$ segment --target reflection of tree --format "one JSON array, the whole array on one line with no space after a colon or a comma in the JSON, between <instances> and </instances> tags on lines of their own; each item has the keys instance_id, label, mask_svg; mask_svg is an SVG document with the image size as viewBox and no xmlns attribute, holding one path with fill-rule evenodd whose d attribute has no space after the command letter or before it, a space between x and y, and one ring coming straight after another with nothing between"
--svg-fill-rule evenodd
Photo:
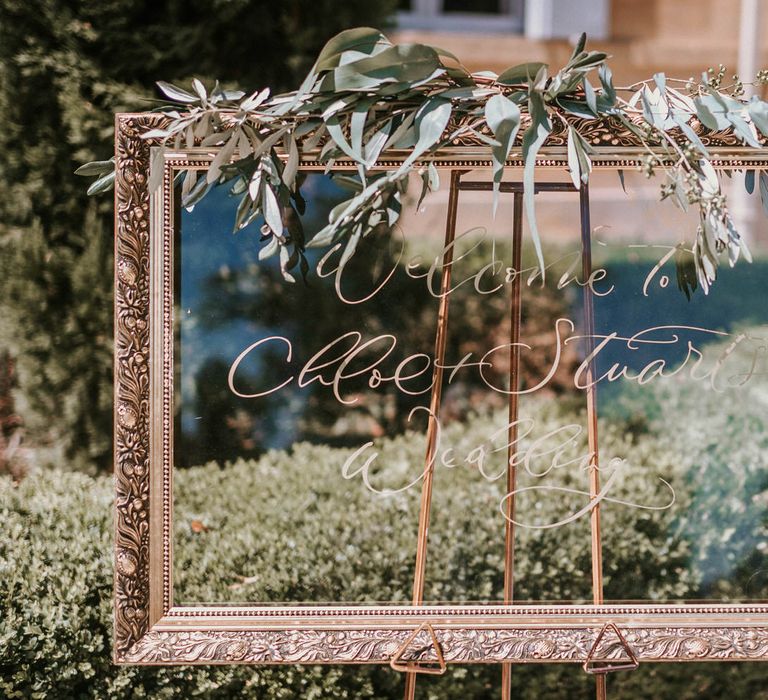
<instances>
[{"instance_id":1,"label":"reflection of tree","mask_svg":"<svg viewBox=\"0 0 768 700\"><path fill-rule=\"evenodd\" d=\"M433 355L438 300L427 292L424 281L405 274L405 261L397 262L397 246L387 231L362 241L344 281L344 295L349 299L359 299L374 289L397 264L398 268L382 291L364 304L344 304L337 298L332 277L322 279L313 274L308 283L287 284L271 262L220 271L208 280L200 315L212 328L246 319L260 329L258 335L282 335L291 339L294 350L294 367L300 367L320 348L350 331L360 331L364 341L380 334L393 334L399 341L394 351L377 369L385 376L393 375L398 363L406 356L418 352ZM288 394L284 391L256 400L238 400L228 389L226 379L228 368L220 361L209 362L197 376L197 408L206 415L194 443L201 445L198 460L252 455L268 445L286 445L269 439L268 432L278 430L276 414L288 400L293 421L289 437L338 445L357 445L364 438L399 433L409 427L408 416L412 408L429 404L429 393L412 396L399 390L393 382L382 383L373 390L368 384L370 373L364 372L344 383L344 397L356 399L354 405L341 405L327 388L317 382ZM492 347L509 342L510 322L509 285L495 295L479 296L471 284L463 284L451 295L447 363L455 363L470 352L475 362ZM523 353L521 377L524 385L539 381L546 373L554 354L554 319L564 314L566 303L562 293L547 287L530 289L525 297L522 336L536 351ZM504 404L506 397L487 388L475 368L461 370L446 389L443 410L448 419L464 419L469 412L487 411ZM277 356L249 366L254 387L274 385L282 381L284 362L283 348ZM499 352L486 376L498 386L507 386L509 369L508 352ZM347 368L348 375L363 369L386 348L383 343L359 355ZM568 373L573 371L573 355L567 356L549 389L561 393L569 384ZM489 260L490 250L480 246L461 262L470 272L479 270ZM431 370L417 384L425 389L431 381Z\"/></svg>"},{"instance_id":2,"label":"reflection of tree","mask_svg":"<svg viewBox=\"0 0 768 700\"><path fill-rule=\"evenodd\" d=\"M232 395L227 385L228 362L215 356L205 362L195 376L196 395L192 409L196 429L184 438L177 449L177 463L186 466L204 463L214 459L224 461L234 459L240 456L247 457L256 455L262 442L259 415L264 409L259 406L245 406L243 401Z\"/></svg>"}]
</instances>

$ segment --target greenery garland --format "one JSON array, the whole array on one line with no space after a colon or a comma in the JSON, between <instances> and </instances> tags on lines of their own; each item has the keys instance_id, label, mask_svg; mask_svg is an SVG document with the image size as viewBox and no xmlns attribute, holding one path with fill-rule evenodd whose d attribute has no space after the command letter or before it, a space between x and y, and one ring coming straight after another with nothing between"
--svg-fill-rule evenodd
<instances>
[{"instance_id":1,"label":"greenery garland","mask_svg":"<svg viewBox=\"0 0 768 700\"><path fill-rule=\"evenodd\" d=\"M169 119L168 125L142 135L176 147L189 146L220 147L207 173L182 172L182 205L191 208L216 184L233 181L232 193L240 197L235 223L236 230L263 216L261 259L278 254L284 278L293 282L292 270L308 271L305 249L345 243L342 264L353 255L360 239L381 226L391 226L398 220L411 171L420 174L423 185L420 199L440 186L437 170L430 161L438 150L467 135L488 145L492 160L495 211L505 163L517 145L524 164L525 208L539 262L544 267L533 202L534 160L558 120L567 131L568 166L575 187L588 181L595 151L579 131L582 120L616 120L648 150L641 167L647 178L662 170L661 199L669 198L683 209L698 205L700 220L691 251L678 247L678 285L689 296L699 283L706 293L715 279L720 254L727 250L730 265L750 254L734 225L707 149L689 122L695 117L711 131L731 130L746 146L763 147L759 135L768 136L768 103L755 97L746 102L741 81L723 87L724 67L704 73L700 81L667 79L663 72L627 88L615 88L605 52L585 51L585 34L580 38L568 63L552 75L544 63L528 63L511 67L498 75L488 72L470 73L452 53L422 44L394 44L375 28L355 28L336 35L325 46L297 91L271 96L268 88L248 95L215 87L209 93L199 80L192 81L193 93L163 82L157 84L168 100L160 109ZM304 210L299 172L300 152L317 149L329 172L337 158L352 159L357 165L357 177L334 176L353 189L353 195L333 209L327 225L307 241L299 216ZM75 172L98 177L89 188L90 195L110 189L115 180L113 159L84 165ZM407 149L410 153L397 170L383 171L376 166L380 155L388 149ZM760 171L759 189L764 208L768 211L768 172ZM755 171L746 173L747 191L754 191ZM158 169L154 168L150 188L159 187ZM768 83L768 70L757 75L757 84ZM596 71L600 86L594 87L589 79Z\"/></svg>"}]
</instances>

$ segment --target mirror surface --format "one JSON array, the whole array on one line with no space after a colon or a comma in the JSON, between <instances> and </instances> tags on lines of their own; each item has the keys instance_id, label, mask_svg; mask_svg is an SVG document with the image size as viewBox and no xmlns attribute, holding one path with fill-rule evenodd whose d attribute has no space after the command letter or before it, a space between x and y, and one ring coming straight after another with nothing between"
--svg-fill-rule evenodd
<instances>
[{"instance_id":1,"label":"mirror surface","mask_svg":"<svg viewBox=\"0 0 768 700\"><path fill-rule=\"evenodd\" d=\"M412 183L400 224L363 239L351 259L341 264L342 250L308 249L306 283L297 265L284 280L277 256L261 260L260 220L233 235L236 200L218 186L191 211L178 210L175 259L174 604L411 604L435 362L444 367L436 423L432 498L423 595L424 602L504 602L505 522L514 499L514 603L592 603L594 554L591 534L588 387L595 390L603 593L605 601L755 601L768 599L768 307L765 302L768 250L749 240L754 261L722 266L714 286L705 296L684 265L681 291L675 259L688 263L698 215L658 201L657 184L628 171L625 193L614 172L595 172L590 183L592 276L583 272L578 193L539 193L535 203L546 269L542 280L526 221L519 269L513 263L513 194L503 193L494 217L491 192L461 192L452 262L444 359L435 356L449 173L441 170L442 188L415 211L420 182ZM326 176L309 173L302 188L308 207L301 221L308 239L323 226L330 210L350 193ZM521 291L518 356L510 345L517 317L512 294L517 283ZM591 291L595 327L585 321L584 288ZM510 493L506 468L511 462L516 477Z\"/></svg>"}]
</instances>

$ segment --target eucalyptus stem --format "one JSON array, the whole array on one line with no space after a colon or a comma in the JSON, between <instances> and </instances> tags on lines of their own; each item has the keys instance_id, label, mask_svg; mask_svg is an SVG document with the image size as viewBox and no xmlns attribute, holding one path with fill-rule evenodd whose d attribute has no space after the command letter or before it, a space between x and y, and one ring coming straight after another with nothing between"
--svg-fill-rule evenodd
<instances>
[{"instance_id":1,"label":"eucalyptus stem","mask_svg":"<svg viewBox=\"0 0 768 700\"><path fill-rule=\"evenodd\" d=\"M661 199L670 197L681 206L698 205L701 220L692 248L699 282L705 293L715 280L720 253L726 250L732 266L746 248L730 217L717 175L692 121L696 118L705 130L734 133L744 144L761 149L768 134L768 104L755 96L746 102L741 79L723 88L724 66L708 70L699 82L667 77L662 73L627 86L614 87L606 53L585 50L586 36L581 36L568 62L556 72L538 61L513 66L499 74L471 74L444 52L423 44L397 45L375 29L363 28L342 32L327 43L299 89L270 97L268 90L252 93L224 91L217 84L210 90L194 79L191 91L165 83L157 83L167 100L165 124L143 135L157 143L217 145L218 150L205 176L190 172L184 180L182 203L190 207L217 184L232 183L232 193L240 198L235 224L238 230L257 220L263 221L261 258L277 255L286 280L292 281L294 268L306 274L305 248L345 243L344 262L353 257L359 240L383 225L396 225L411 173L422 178L422 197L440 185L431 158L455 139L467 137L486 146L491 154L495 208L508 154L518 145L524 164L524 201L534 245L544 270L533 199L534 166L538 150L546 145L555 119L567 131L568 167L575 186L588 182L595 150L584 135L593 123L618 119L648 155L640 167L650 178L658 165L669 180L661 185ZM299 223L303 204L298 173L301 150L316 149L330 171L338 159L350 160L358 167L352 196L334 209L326 226L307 239ZM77 173L96 177L90 193L105 191L115 182L113 160L84 165ZM410 152L396 171L382 171L377 162L388 148ZM759 193L768 212L768 174L761 172ZM754 84L768 83L768 71L760 71ZM673 87L684 84L688 95ZM600 86L591 85L596 74Z\"/></svg>"}]
</instances>

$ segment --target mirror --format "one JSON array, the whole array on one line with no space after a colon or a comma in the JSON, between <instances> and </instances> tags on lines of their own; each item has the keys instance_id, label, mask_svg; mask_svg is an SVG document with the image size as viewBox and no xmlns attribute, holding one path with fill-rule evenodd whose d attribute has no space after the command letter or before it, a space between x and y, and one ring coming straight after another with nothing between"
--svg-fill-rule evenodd
<instances>
[{"instance_id":1,"label":"mirror","mask_svg":"<svg viewBox=\"0 0 768 700\"><path fill-rule=\"evenodd\" d=\"M751 602L768 600L768 450L768 309L763 301L768 259L764 241L750 241L753 262L724 267L707 295L696 284L689 249L698 216L657 202L657 189L638 173L595 172L590 184L591 250L585 271L578 192L542 191L535 197L546 267L542 277L525 223L517 267L514 241L515 193L502 193L495 217L488 188L460 191L453 244L445 242L451 172L445 169L443 188L417 208L415 182L400 224L362 240L351 259L342 260L342 249L308 249L306 282L297 266L285 281L277 258L263 259L259 220L233 235L235 202L220 185L190 211L176 209L174 296L174 605L330 605L410 604L419 577L424 604L456 603ZM312 171L302 187L308 204L301 223L309 239L345 192L338 179ZM428 538L420 539L424 483L431 472ZM468 172L460 181L487 183L483 172ZM438 328L445 332L444 356L435 355ZM424 547L423 575L417 577L419 543ZM440 282L448 267L451 279L446 294ZM506 178L518 182L523 174L510 168ZM566 173L548 177L566 187ZM508 464L515 474L509 490Z\"/></svg>"}]
</instances>

